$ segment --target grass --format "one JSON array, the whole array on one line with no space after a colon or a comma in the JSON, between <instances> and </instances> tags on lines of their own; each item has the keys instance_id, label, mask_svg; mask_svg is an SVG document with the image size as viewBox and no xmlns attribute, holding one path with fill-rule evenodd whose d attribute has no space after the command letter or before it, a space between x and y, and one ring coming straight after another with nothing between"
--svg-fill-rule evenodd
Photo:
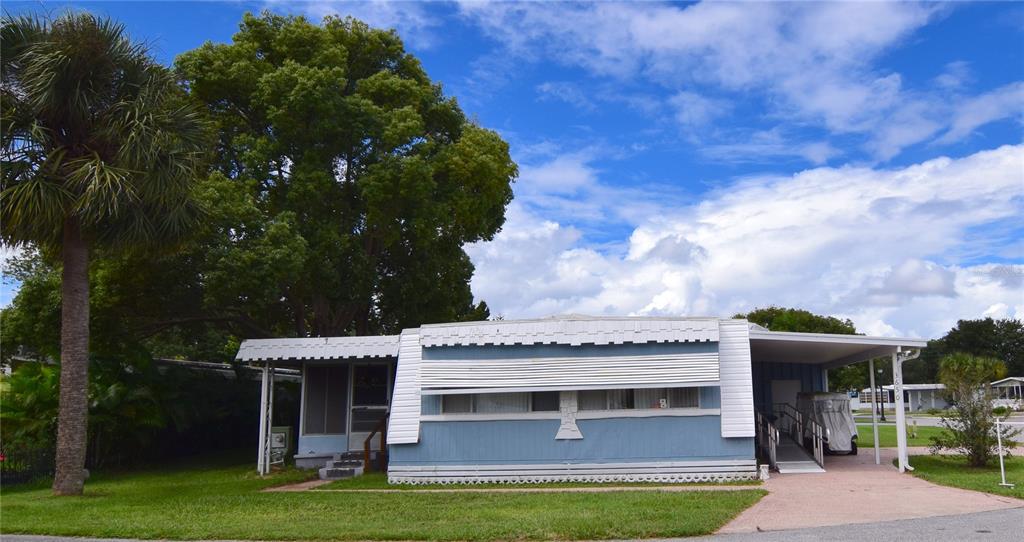
<instances>
[{"instance_id":1,"label":"grass","mask_svg":"<svg viewBox=\"0 0 1024 542\"><path fill-rule=\"evenodd\" d=\"M590 488L603 486L608 487L635 487L639 489L652 487L700 485L760 486L761 482L757 480L701 483L672 483L652 482L630 483L626 482L618 483L555 482L547 483L518 484L498 483L456 484L424 484L420 485L402 484L388 484L386 474L373 472L358 477L335 481L317 488L315 490L363 490L386 489L410 491L433 489L497 489L520 488Z\"/></svg>"},{"instance_id":2,"label":"grass","mask_svg":"<svg viewBox=\"0 0 1024 542\"><path fill-rule=\"evenodd\" d=\"M46 484L4 487L0 493L1 532L77 536L159 539L313 540L398 540L595 539L693 536L712 533L763 496L765 491L755 487L748 490L676 492L632 491L605 493L420 493L413 491L389 493L349 493L341 492L263 493L259 489L309 479L309 471L286 470L262 479L256 476L251 465L213 461L160 469L95 475L88 483L83 497L54 497Z\"/></svg>"},{"instance_id":3,"label":"grass","mask_svg":"<svg viewBox=\"0 0 1024 542\"><path fill-rule=\"evenodd\" d=\"M929 437L940 435L944 430L939 427L931 427L919 426L917 429L917 437L915 438L910 436L910 430L908 427L908 446L930 446L932 443ZM879 437L880 447L897 447L896 425L878 425ZM867 448L874 446L873 434L871 424L858 424L858 448Z\"/></svg>"},{"instance_id":4,"label":"grass","mask_svg":"<svg viewBox=\"0 0 1024 542\"><path fill-rule=\"evenodd\" d=\"M1024 458L1020 457L1005 458L1006 476L1007 482L1016 484L1014 488L1000 486L1001 477L997 458L989 466L982 468L969 467L964 456L921 455L910 457L910 463L914 468L913 475L937 484L1019 498L1024 500Z\"/></svg>"},{"instance_id":5,"label":"grass","mask_svg":"<svg viewBox=\"0 0 1024 542\"><path fill-rule=\"evenodd\" d=\"M909 418L936 418L950 415L953 411L937 409L935 411L929 412L928 410L910 411L905 411L905 416ZM871 413L871 408L862 408L853 412L854 416L861 417L870 417ZM884 412L886 417L890 423L895 419L895 410L886 408Z\"/></svg>"}]
</instances>

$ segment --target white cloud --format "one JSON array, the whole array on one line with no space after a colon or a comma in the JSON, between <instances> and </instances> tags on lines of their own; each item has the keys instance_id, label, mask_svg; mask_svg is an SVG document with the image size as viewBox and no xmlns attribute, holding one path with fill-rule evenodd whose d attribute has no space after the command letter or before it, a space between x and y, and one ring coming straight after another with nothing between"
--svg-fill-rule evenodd
<instances>
[{"instance_id":1,"label":"white cloud","mask_svg":"<svg viewBox=\"0 0 1024 542\"><path fill-rule=\"evenodd\" d=\"M585 92L573 83L564 81L543 82L536 89L541 99L562 101L580 109L586 111L592 111L596 109L596 105Z\"/></svg>"},{"instance_id":2,"label":"white cloud","mask_svg":"<svg viewBox=\"0 0 1024 542\"><path fill-rule=\"evenodd\" d=\"M701 128L725 113L728 108L727 104L721 100L710 99L694 92L680 91L670 98L669 102L675 112L675 118L682 127L689 128Z\"/></svg>"},{"instance_id":3,"label":"white cloud","mask_svg":"<svg viewBox=\"0 0 1024 542\"><path fill-rule=\"evenodd\" d=\"M779 127L774 129L755 132L746 138L733 137L739 141L731 143L713 143L700 146L699 150L702 155L717 161L736 163L747 162L761 162L768 158L772 159L797 157L816 165L824 164L830 159L839 155L840 151L827 142L821 141L793 141L784 136Z\"/></svg>"},{"instance_id":4,"label":"white cloud","mask_svg":"<svg viewBox=\"0 0 1024 542\"><path fill-rule=\"evenodd\" d=\"M515 201L525 211L558 222L569 223L592 232L605 231L614 226L634 225L659 212L667 205L685 205L687 195L676 187L652 183L630 186L617 183L602 182L599 178L603 172L593 164L603 158L620 157L631 152L607 146L593 146L576 151L557 154L558 147L544 144L540 153L530 147L524 152L517 151L515 157L520 166L520 175L514 186Z\"/></svg>"},{"instance_id":5,"label":"white cloud","mask_svg":"<svg viewBox=\"0 0 1024 542\"><path fill-rule=\"evenodd\" d=\"M712 121L725 106L715 93L759 98L768 107L769 115L795 125L813 124L837 135L856 135L875 160L887 161L909 146L933 139L947 129L941 143L954 142L982 124L1004 117L995 113L1013 97L1008 91L979 102L968 95L951 98L945 94L970 77L963 63L951 63L932 89L916 90L907 89L901 74L877 67L878 59L907 40L913 33L953 8L932 4L871 2L795 3L700 3L683 7L656 3L493 3L463 2L459 12L503 46L496 55L506 59L512 56L528 61L553 60L623 82L641 80L664 89L673 100L694 96L711 101L683 110L677 118L686 125Z\"/></svg>"},{"instance_id":6,"label":"white cloud","mask_svg":"<svg viewBox=\"0 0 1024 542\"><path fill-rule=\"evenodd\" d=\"M1021 118L1024 113L1024 83L1018 82L1001 87L992 91L973 98L966 99L956 107L951 126L947 132L939 139L939 143L947 143L956 141L969 135L977 128L988 123L1006 118L1015 117Z\"/></svg>"},{"instance_id":7,"label":"white cloud","mask_svg":"<svg viewBox=\"0 0 1024 542\"><path fill-rule=\"evenodd\" d=\"M969 63L965 61L955 61L947 64L943 73L936 77L934 81L936 85L947 89L956 90L961 88L972 79L971 71Z\"/></svg>"},{"instance_id":8,"label":"white cloud","mask_svg":"<svg viewBox=\"0 0 1024 542\"><path fill-rule=\"evenodd\" d=\"M441 25L441 21L429 12L425 3L378 0L350 1L336 1L320 0L295 2L280 0L268 0L264 3L269 9L290 11L297 8L317 22L328 15L351 16L361 20L373 27L397 30L406 45L416 48L430 48L438 42L437 30Z\"/></svg>"},{"instance_id":9,"label":"white cloud","mask_svg":"<svg viewBox=\"0 0 1024 542\"><path fill-rule=\"evenodd\" d=\"M994 314L1024 319L1024 264L953 265L944 256L959 251L971 232L996 221L1019 218L1024 200L1024 146L1007 146L957 159L941 158L893 170L851 167L813 169L790 176L743 178L691 205L668 203L633 217L635 226L626 247L593 247L579 232L527 209L528 199L515 203L504 230L494 241L467 247L477 269L472 288L497 313L510 317L542 316L554 313L728 315L771 304L791 306L852 318L862 331L937 336L959 319ZM587 185L601 187L598 179L590 177Z\"/></svg>"}]
</instances>

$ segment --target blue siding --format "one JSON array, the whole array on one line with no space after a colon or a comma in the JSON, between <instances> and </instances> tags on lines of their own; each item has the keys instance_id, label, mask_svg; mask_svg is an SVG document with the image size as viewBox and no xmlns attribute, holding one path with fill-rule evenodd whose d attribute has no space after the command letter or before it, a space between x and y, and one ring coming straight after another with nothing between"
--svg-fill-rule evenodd
<instances>
[{"instance_id":1,"label":"blue siding","mask_svg":"<svg viewBox=\"0 0 1024 542\"><path fill-rule=\"evenodd\" d=\"M482 464L517 464L583 462L593 463L618 462L754 459L753 438L721 438L719 415L686 417L615 418L577 421L584 438L580 440L554 440L560 420L455 421L443 422L422 422L419 444L391 445L389 461L395 465Z\"/></svg>"},{"instance_id":2,"label":"blue siding","mask_svg":"<svg viewBox=\"0 0 1024 542\"><path fill-rule=\"evenodd\" d=\"M823 369L819 366L807 364L791 363L755 362L752 366L753 387L755 408L762 412L771 413L773 401L771 395L771 380L800 380L802 392L814 392L823 391Z\"/></svg>"},{"instance_id":3,"label":"blue siding","mask_svg":"<svg viewBox=\"0 0 1024 542\"><path fill-rule=\"evenodd\" d=\"M423 348L422 360L426 361L432 359L465 360L547 357L598 357L632 355L651 355L681 353L709 353L718 351L718 342L704 342L702 343L662 343L607 345L521 345L499 346L452 346Z\"/></svg>"},{"instance_id":4,"label":"blue siding","mask_svg":"<svg viewBox=\"0 0 1024 542\"><path fill-rule=\"evenodd\" d=\"M296 453L299 455L316 454L331 454L344 452L348 450L348 436L344 434L339 435L300 435L298 439L298 448Z\"/></svg>"}]
</instances>

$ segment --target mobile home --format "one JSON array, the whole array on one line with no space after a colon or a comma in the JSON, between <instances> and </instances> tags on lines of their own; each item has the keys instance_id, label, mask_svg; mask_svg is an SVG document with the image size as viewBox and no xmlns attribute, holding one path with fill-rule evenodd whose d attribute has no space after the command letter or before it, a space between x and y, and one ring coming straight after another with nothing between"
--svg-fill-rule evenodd
<instances>
[{"instance_id":1,"label":"mobile home","mask_svg":"<svg viewBox=\"0 0 1024 542\"><path fill-rule=\"evenodd\" d=\"M862 336L772 332L741 319L697 318L620 318L570 316L531 320L470 322L427 325L388 336L251 340L243 342L237 359L265 369L258 468L266 472L270 431L266 419L272 408L272 367L293 367L302 370L303 380L296 463L318 467L349 453L384 459L392 483L458 482L621 481L692 481L742 479L760 476L758 464L779 466L776 418L790 414L799 392L827 390L827 369L892 356L897 368L925 344L925 340ZM824 467L824 458L810 451L795 459ZM899 466L906 464L905 445Z\"/></svg>"}]
</instances>

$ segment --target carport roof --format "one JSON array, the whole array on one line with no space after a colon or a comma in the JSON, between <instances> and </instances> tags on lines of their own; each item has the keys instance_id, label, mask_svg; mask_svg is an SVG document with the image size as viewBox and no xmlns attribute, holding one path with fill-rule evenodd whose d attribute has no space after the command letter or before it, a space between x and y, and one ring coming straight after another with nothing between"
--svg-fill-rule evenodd
<instances>
[{"instance_id":1,"label":"carport roof","mask_svg":"<svg viewBox=\"0 0 1024 542\"><path fill-rule=\"evenodd\" d=\"M914 338L882 337L858 335L782 332L767 331L759 326L751 326L750 336L752 362L774 362L812 364L831 368L844 366L891 354L901 349L918 349L927 345L927 340Z\"/></svg>"}]
</instances>

